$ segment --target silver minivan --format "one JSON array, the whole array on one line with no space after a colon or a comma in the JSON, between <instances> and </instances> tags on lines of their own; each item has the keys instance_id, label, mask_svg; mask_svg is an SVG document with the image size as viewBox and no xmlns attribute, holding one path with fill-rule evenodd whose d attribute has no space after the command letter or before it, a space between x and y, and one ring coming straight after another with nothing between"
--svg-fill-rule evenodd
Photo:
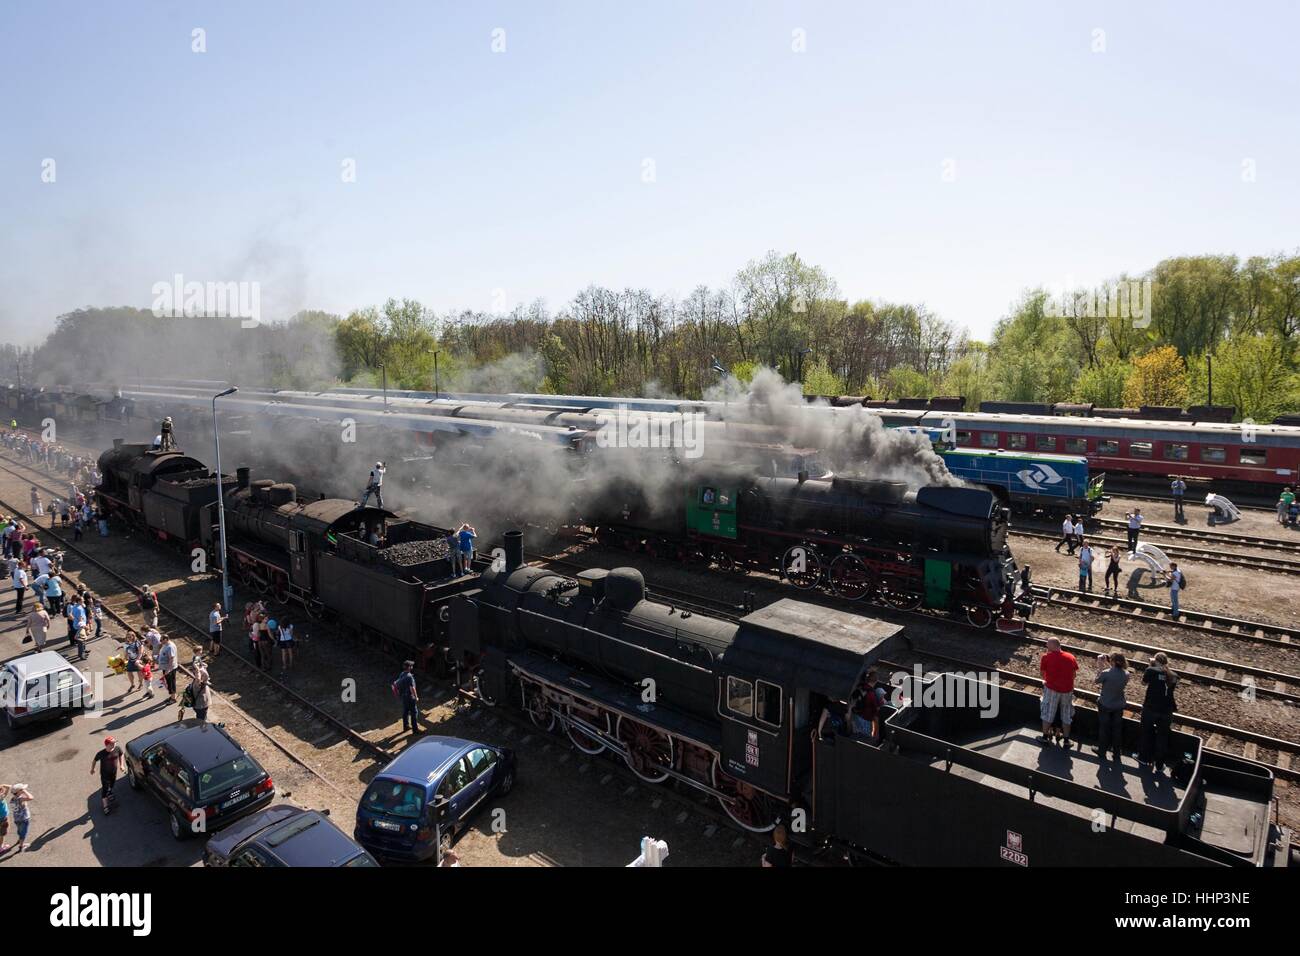
<instances>
[{"instance_id":1,"label":"silver minivan","mask_svg":"<svg viewBox=\"0 0 1300 956\"><path fill-rule=\"evenodd\" d=\"M57 652L43 651L8 661L0 671L0 701L8 727L12 729L43 720L72 716L95 707L94 695L89 680L79 669Z\"/></svg>"}]
</instances>

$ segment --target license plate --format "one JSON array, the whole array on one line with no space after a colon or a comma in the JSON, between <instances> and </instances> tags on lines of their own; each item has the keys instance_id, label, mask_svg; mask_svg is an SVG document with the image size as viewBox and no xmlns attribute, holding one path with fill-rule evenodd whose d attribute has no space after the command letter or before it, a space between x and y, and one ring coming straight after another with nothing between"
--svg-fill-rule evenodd
<instances>
[{"instance_id":1,"label":"license plate","mask_svg":"<svg viewBox=\"0 0 1300 956\"><path fill-rule=\"evenodd\" d=\"M394 822L383 820L376 820L372 822L374 827L386 830L395 831L401 831L401 825Z\"/></svg>"},{"instance_id":2,"label":"license plate","mask_svg":"<svg viewBox=\"0 0 1300 956\"><path fill-rule=\"evenodd\" d=\"M233 797L221 803L220 808L222 809L226 809L234 805L247 799L249 794L245 793L234 797Z\"/></svg>"}]
</instances>

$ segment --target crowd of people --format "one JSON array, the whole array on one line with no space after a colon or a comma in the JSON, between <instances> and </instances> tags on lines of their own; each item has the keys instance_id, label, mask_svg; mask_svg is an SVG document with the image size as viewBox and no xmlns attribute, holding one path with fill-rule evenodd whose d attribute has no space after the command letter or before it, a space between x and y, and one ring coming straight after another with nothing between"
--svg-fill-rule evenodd
<instances>
[{"instance_id":1,"label":"crowd of people","mask_svg":"<svg viewBox=\"0 0 1300 956\"><path fill-rule=\"evenodd\" d=\"M20 459L30 464L39 466L53 474L67 477L72 485L82 488L93 488L100 483L101 477L95 460L87 456L76 455L63 445L31 436L17 429L15 422L0 434L0 444Z\"/></svg>"},{"instance_id":2,"label":"crowd of people","mask_svg":"<svg viewBox=\"0 0 1300 956\"><path fill-rule=\"evenodd\" d=\"M1077 590L1081 592L1092 592L1094 584L1093 573L1100 557L1087 540L1082 516L1071 514L1063 518L1061 539L1054 548L1057 553L1065 546L1067 555L1076 557L1078 581ZM1171 617L1177 621L1181 616L1180 599L1187 586L1187 577L1176 562L1170 562L1168 569L1154 572L1157 583L1169 587ZM1117 545L1113 545L1100 556L1104 566L1103 596L1119 597L1120 576L1126 552ZM1130 559L1137 550L1144 518L1139 507L1126 514L1127 544L1127 555ZM1182 499L1186 485L1177 478L1171 488L1173 492L1179 520L1186 520L1182 510ZM1131 575L1127 590L1127 596L1137 598L1137 577L1150 566L1144 564Z\"/></svg>"}]
</instances>

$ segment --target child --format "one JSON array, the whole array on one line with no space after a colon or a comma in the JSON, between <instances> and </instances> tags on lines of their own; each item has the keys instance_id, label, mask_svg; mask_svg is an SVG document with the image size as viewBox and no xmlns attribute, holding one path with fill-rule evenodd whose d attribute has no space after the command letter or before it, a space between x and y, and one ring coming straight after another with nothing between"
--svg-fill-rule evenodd
<instances>
[{"instance_id":1,"label":"child","mask_svg":"<svg viewBox=\"0 0 1300 956\"><path fill-rule=\"evenodd\" d=\"M10 801L11 811L17 834L17 852L21 853L30 848L30 844L25 842L30 825L31 813L28 805L34 798L26 784L16 782L11 789Z\"/></svg>"},{"instance_id":2,"label":"child","mask_svg":"<svg viewBox=\"0 0 1300 956\"><path fill-rule=\"evenodd\" d=\"M94 638L97 639L101 636L103 624L104 610L100 599L96 596L91 595L92 604L92 615L94 622Z\"/></svg>"},{"instance_id":3,"label":"child","mask_svg":"<svg viewBox=\"0 0 1300 956\"><path fill-rule=\"evenodd\" d=\"M281 658L281 677L287 677L293 664L294 648L293 625L289 623L282 623L279 628L278 641Z\"/></svg>"},{"instance_id":4,"label":"child","mask_svg":"<svg viewBox=\"0 0 1300 956\"><path fill-rule=\"evenodd\" d=\"M152 656L147 649L142 651L140 662L140 670L142 681L142 685L145 691L144 698L153 698L154 694L152 678L154 671L154 665Z\"/></svg>"}]
</instances>

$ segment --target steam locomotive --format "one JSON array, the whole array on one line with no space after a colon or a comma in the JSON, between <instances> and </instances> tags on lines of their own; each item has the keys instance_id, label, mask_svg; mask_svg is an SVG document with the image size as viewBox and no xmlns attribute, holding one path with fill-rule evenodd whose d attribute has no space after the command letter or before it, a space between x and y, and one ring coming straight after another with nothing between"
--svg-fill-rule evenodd
<instances>
[{"instance_id":1,"label":"steam locomotive","mask_svg":"<svg viewBox=\"0 0 1300 956\"><path fill-rule=\"evenodd\" d=\"M572 579L522 563L521 537L511 531L501 559L481 575L476 586L447 599L452 655L484 704L517 704L542 731L562 730L576 748L588 754L611 753L649 784L671 780L714 798L739 825L758 832L786 820L795 839L813 849L829 847L872 862L936 865L1288 865L1289 834L1271 824L1274 781L1271 770L1248 760L1211 752L1194 735L1175 733L1171 752L1186 754L1171 778L1158 788L1095 786L1117 771L1092 754L1038 746L1039 698L956 674L895 679L880 742L825 730L823 710L840 710L871 668L882 669L907 640L902 626L785 598L733 621L646 599L644 582L636 569L590 569ZM1079 711L1074 722L1082 737L1097 731L1095 712ZM1125 733L1137 734L1136 721L1125 720Z\"/></svg>"},{"instance_id":2,"label":"steam locomotive","mask_svg":"<svg viewBox=\"0 0 1300 956\"><path fill-rule=\"evenodd\" d=\"M190 551L203 551L209 568L219 570L217 488L224 492L227 529L227 558L231 575L251 591L301 606L312 619L328 616L362 640L390 652L417 655L425 666L441 666L446 640L445 627L435 614L440 598L474 584L474 577L455 575L448 540L451 531L415 521L392 511L341 499L299 499L294 485L252 478L249 468L239 468L235 476L212 476L200 462L179 451L156 450L147 445L118 443L98 459L103 483L95 490L102 510L112 519Z\"/></svg>"},{"instance_id":3,"label":"steam locomotive","mask_svg":"<svg viewBox=\"0 0 1300 956\"><path fill-rule=\"evenodd\" d=\"M811 590L824 585L843 598L876 602L903 610L925 607L964 615L971 624L1012 630L1023 627L1023 616L1032 612L1032 600L1025 587L1016 592L1020 577L1007 545L1009 511L992 491L982 488L926 486L912 492L901 482L835 476L829 479L763 477L704 470L684 480L673 509L654 508L633 489L594 496L575 504L602 544L679 559L709 561L724 571L775 570L798 589Z\"/></svg>"}]
</instances>

